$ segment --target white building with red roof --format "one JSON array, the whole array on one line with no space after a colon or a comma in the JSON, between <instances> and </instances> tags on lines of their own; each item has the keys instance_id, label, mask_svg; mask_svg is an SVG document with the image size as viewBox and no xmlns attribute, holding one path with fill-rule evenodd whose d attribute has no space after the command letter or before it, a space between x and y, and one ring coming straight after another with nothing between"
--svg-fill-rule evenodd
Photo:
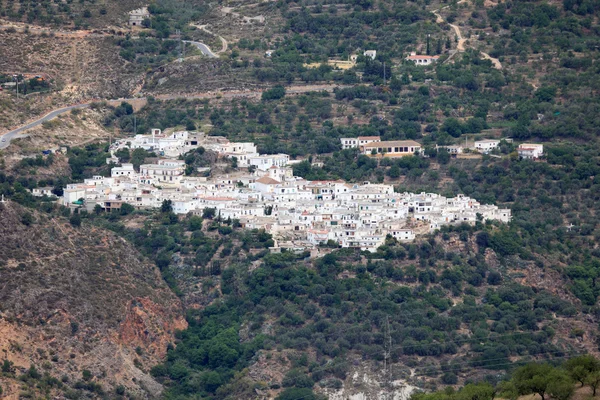
<instances>
[{"instance_id":1,"label":"white building with red roof","mask_svg":"<svg viewBox=\"0 0 600 400\"><path fill-rule=\"evenodd\" d=\"M543 150L543 144L522 143L524 144L520 144L517 150L519 157L526 159L539 159L544 155Z\"/></svg>"},{"instance_id":2,"label":"white building with red roof","mask_svg":"<svg viewBox=\"0 0 600 400\"><path fill-rule=\"evenodd\" d=\"M418 55L414 52L412 52L407 58L406 56L406 60L414 62L415 65L421 66L425 66L430 65L436 62L439 58L439 56L419 55Z\"/></svg>"}]
</instances>

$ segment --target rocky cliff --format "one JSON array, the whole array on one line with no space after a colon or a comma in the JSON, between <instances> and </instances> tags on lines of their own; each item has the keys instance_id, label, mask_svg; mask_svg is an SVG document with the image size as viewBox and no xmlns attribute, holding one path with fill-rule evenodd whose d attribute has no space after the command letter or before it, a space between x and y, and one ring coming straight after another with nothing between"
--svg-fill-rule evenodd
<instances>
[{"instance_id":1,"label":"rocky cliff","mask_svg":"<svg viewBox=\"0 0 600 400\"><path fill-rule=\"evenodd\" d=\"M34 366L39 373L60 379L60 383L53 386L50 391L92 391L110 393L125 391L139 398L153 398L163 389L147 372L163 358L176 330L186 328L180 303L163 281L157 268L143 257L127 242L108 231L87 227L74 228L66 220L32 212L13 203L3 203L0 208L0 361L7 360L0 382L4 397L18 399L24 389L22 382L17 385L14 379ZM29 390L39 390L34 384Z\"/></svg>"}]
</instances>

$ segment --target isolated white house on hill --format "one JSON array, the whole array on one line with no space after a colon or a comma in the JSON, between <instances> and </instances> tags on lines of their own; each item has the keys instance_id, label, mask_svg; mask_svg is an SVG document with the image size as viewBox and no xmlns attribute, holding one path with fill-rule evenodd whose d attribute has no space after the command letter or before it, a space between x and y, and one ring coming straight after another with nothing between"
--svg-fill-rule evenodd
<instances>
[{"instance_id":1,"label":"isolated white house on hill","mask_svg":"<svg viewBox=\"0 0 600 400\"><path fill-rule=\"evenodd\" d=\"M143 21L151 16L150 15L150 14L147 7L141 7L143 8L136 9L129 12L129 24L132 26L141 26Z\"/></svg>"},{"instance_id":2,"label":"isolated white house on hill","mask_svg":"<svg viewBox=\"0 0 600 400\"><path fill-rule=\"evenodd\" d=\"M406 59L406 60L411 61L415 63L415 65L419 65L423 66L430 65L435 62L439 59L439 56L419 55L418 55L414 52L412 52Z\"/></svg>"},{"instance_id":3,"label":"isolated white house on hill","mask_svg":"<svg viewBox=\"0 0 600 400\"><path fill-rule=\"evenodd\" d=\"M148 19L150 16L150 14L147 7L141 7L143 8L136 9L129 12L129 24L132 26L141 26L144 19Z\"/></svg>"},{"instance_id":4,"label":"isolated white house on hill","mask_svg":"<svg viewBox=\"0 0 600 400\"><path fill-rule=\"evenodd\" d=\"M376 50L367 50L362 54L366 57L370 57L373 60L375 60L376 56Z\"/></svg>"},{"instance_id":5,"label":"isolated white house on hill","mask_svg":"<svg viewBox=\"0 0 600 400\"><path fill-rule=\"evenodd\" d=\"M541 144L524 143L518 146L517 152L519 156L524 159L537 159L543 156L543 145Z\"/></svg>"},{"instance_id":6,"label":"isolated white house on hill","mask_svg":"<svg viewBox=\"0 0 600 400\"><path fill-rule=\"evenodd\" d=\"M486 140L475 141L474 143L475 149L481 152L486 153L487 153L496 148L497 148L500 142L499 140L491 139L484 139Z\"/></svg>"}]
</instances>

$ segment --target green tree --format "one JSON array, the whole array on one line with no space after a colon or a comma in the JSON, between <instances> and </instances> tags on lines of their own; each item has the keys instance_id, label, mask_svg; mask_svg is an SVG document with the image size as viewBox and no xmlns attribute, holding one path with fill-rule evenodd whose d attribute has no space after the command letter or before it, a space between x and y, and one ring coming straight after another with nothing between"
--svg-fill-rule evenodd
<instances>
[{"instance_id":1,"label":"green tree","mask_svg":"<svg viewBox=\"0 0 600 400\"><path fill-rule=\"evenodd\" d=\"M170 200L164 199L161 205L161 212L164 213L169 213L173 211L172 205L172 201Z\"/></svg>"},{"instance_id":2,"label":"green tree","mask_svg":"<svg viewBox=\"0 0 600 400\"><path fill-rule=\"evenodd\" d=\"M480 383L476 384L469 384L462 388L455 396L455 400L493 400L496 394L496 390L491 384L487 383Z\"/></svg>"},{"instance_id":3,"label":"green tree","mask_svg":"<svg viewBox=\"0 0 600 400\"><path fill-rule=\"evenodd\" d=\"M90 370L84 369L82 372L82 378L86 381L90 381L92 378L92 374Z\"/></svg>"},{"instance_id":4,"label":"green tree","mask_svg":"<svg viewBox=\"0 0 600 400\"><path fill-rule=\"evenodd\" d=\"M596 371L600 371L600 362L596 358L591 355L583 355L568 360L565 362L564 367L570 377L577 381L581 383L582 387L585 383L587 376Z\"/></svg>"},{"instance_id":5,"label":"green tree","mask_svg":"<svg viewBox=\"0 0 600 400\"><path fill-rule=\"evenodd\" d=\"M216 213L216 209L214 208L204 208L202 218L207 219L212 219L215 217Z\"/></svg>"},{"instance_id":6,"label":"green tree","mask_svg":"<svg viewBox=\"0 0 600 400\"><path fill-rule=\"evenodd\" d=\"M285 86L284 88L282 85L278 85L274 87L263 92L261 98L263 101L272 100L276 100L284 98L286 94Z\"/></svg>"},{"instance_id":7,"label":"green tree","mask_svg":"<svg viewBox=\"0 0 600 400\"><path fill-rule=\"evenodd\" d=\"M12 373L13 371L13 362L9 361L8 359L4 359L2 364L1 371L4 373Z\"/></svg>"},{"instance_id":8,"label":"green tree","mask_svg":"<svg viewBox=\"0 0 600 400\"><path fill-rule=\"evenodd\" d=\"M191 216L188 221L188 229L191 231L197 231L202 229L202 227L203 221L201 217L197 216Z\"/></svg>"},{"instance_id":9,"label":"green tree","mask_svg":"<svg viewBox=\"0 0 600 400\"><path fill-rule=\"evenodd\" d=\"M21 217L21 223L27 226L30 226L34 221L33 215L29 212L27 210Z\"/></svg>"},{"instance_id":10,"label":"green tree","mask_svg":"<svg viewBox=\"0 0 600 400\"><path fill-rule=\"evenodd\" d=\"M548 386L548 392L554 400L569 400L574 393L574 389L573 382L567 373L559 370L557 370Z\"/></svg>"},{"instance_id":11,"label":"green tree","mask_svg":"<svg viewBox=\"0 0 600 400\"><path fill-rule=\"evenodd\" d=\"M123 215L128 215L134 212L135 210L134 206L131 205L127 203L123 203L121 206L120 210L120 214Z\"/></svg>"},{"instance_id":12,"label":"green tree","mask_svg":"<svg viewBox=\"0 0 600 400\"><path fill-rule=\"evenodd\" d=\"M509 400L517 400L519 396L519 394L518 390L515 385L514 382L510 381L503 381L498 385L497 390L501 398L503 398Z\"/></svg>"},{"instance_id":13,"label":"green tree","mask_svg":"<svg viewBox=\"0 0 600 400\"><path fill-rule=\"evenodd\" d=\"M70 224L75 227L80 227L81 225L82 219L81 221L81 217L78 213L72 215L69 220Z\"/></svg>"},{"instance_id":14,"label":"green tree","mask_svg":"<svg viewBox=\"0 0 600 400\"><path fill-rule=\"evenodd\" d=\"M591 387L592 391L592 394L595 398L598 387L600 387L600 371L595 371L586 376L585 383Z\"/></svg>"},{"instance_id":15,"label":"green tree","mask_svg":"<svg viewBox=\"0 0 600 400\"><path fill-rule=\"evenodd\" d=\"M520 395L535 394L539 394L542 400L546 400L546 396L548 393L549 384L562 375L553 367L546 363L541 364L537 363L532 363L517 369L513 375L513 382Z\"/></svg>"},{"instance_id":16,"label":"green tree","mask_svg":"<svg viewBox=\"0 0 600 400\"><path fill-rule=\"evenodd\" d=\"M296 400L300 399L305 400L319 400L322 398L316 395L311 389L307 388L288 388L281 393L275 400Z\"/></svg>"},{"instance_id":17,"label":"green tree","mask_svg":"<svg viewBox=\"0 0 600 400\"><path fill-rule=\"evenodd\" d=\"M223 384L223 380L220 374L214 371L207 371L201 375L199 379L202 385L207 392L213 393Z\"/></svg>"},{"instance_id":18,"label":"green tree","mask_svg":"<svg viewBox=\"0 0 600 400\"><path fill-rule=\"evenodd\" d=\"M195 123L191 120L187 120L186 125L186 130L189 131L195 131L197 129Z\"/></svg>"}]
</instances>

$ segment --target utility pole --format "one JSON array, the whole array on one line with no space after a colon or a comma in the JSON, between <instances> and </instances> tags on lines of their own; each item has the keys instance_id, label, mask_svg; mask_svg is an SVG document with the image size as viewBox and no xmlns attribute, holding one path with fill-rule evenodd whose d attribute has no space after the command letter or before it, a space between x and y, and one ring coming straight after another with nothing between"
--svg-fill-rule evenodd
<instances>
[{"instance_id":1,"label":"utility pole","mask_svg":"<svg viewBox=\"0 0 600 400\"><path fill-rule=\"evenodd\" d=\"M429 55L430 55L430 34L428 34L427 37L427 41L426 54Z\"/></svg>"},{"instance_id":2,"label":"utility pole","mask_svg":"<svg viewBox=\"0 0 600 400\"><path fill-rule=\"evenodd\" d=\"M19 90L18 83L19 79L18 78L18 74L14 75L14 76L16 83L16 96L18 100L19 94Z\"/></svg>"},{"instance_id":3,"label":"utility pole","mask_svg":"<svg viewBox=\"0 0 600 400\"><path fill-rule=\"evenodd\" d=\"M384 354L384 376L385 396L385 400L389 400L390 399L389 395L391 394L393 400L393 392L391 370L391 338L389 326L389 316L386 316L386 329L384 343L385 347Z\"/></svg>"},{"instance_id":4,"label":"utility pole","mask_svg":"<svg viewBox=\"0 0 600 400\"><path fill-rule=\"evenodd\" d=\"M179 29L176 30L176 34L178 37L178 46L179 58L179 62L181 62L183 61L182 54L182 46L181 33Z\"/></svg>"}]
</instances>

